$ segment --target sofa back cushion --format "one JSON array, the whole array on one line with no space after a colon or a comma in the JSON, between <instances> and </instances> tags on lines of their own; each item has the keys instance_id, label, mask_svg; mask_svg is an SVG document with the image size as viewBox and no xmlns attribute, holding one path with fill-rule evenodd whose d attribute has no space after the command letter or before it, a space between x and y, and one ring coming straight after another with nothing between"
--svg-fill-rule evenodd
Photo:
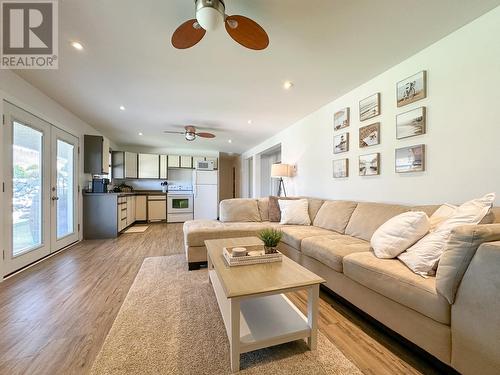
<instances>
[{"instance_id":1,"label":"sofa back cushion","mask_svg":"<svg viewBox=\"0 0 500 375\"><path fill-rule=\"evenodd\" d=\"M261 219L261 221L269 221L269 198L267 197L263 197L265 198L259 198L257 199L258 207Z\"/></svg>"},{"instance_id":2,"label":"sofa back cushion","mask_svg":"<svg viewBox=\"0 0 500 375\"><path fill-rule=\"evenodd\" d=\"M396 205L377 203L360 202L357 205L353 213L345 230L345 234L365 240L369 242L373 234L381 225L391 218L404 212L410 211L410 207Z\"/></svg>"},{"instance_id":3,"label":"sofa back cushion","mask_svg":"<svg viewBox=\"0 0 500 375\"><path fill-rule=\"evenodd\" d=\"M438 292L448 300L450 304L454 303L457 290L464 275L469 265L479 246L483 243L496 241L500 240L500 224L490 224L488 225L467 225L458 227L453 230L438 265L436 276L436 288Z\"/></svg>"},{"instance_id":4,"label":"sofa back cushion","mask_svg":"<svg viewBox=\"0 0 500 375\"><path fill-rule=\"evenodd\" d=\"M350 201L325 201L314 218L313 225L315 226L330 230L343 234L354 210L358 203Z\"/></svg>"},{"instance_id":5,"label":"sofa back cushion","mask_svg":"<svg viewBox=\"0 0 500 375\"><path fill-rule=\"evenodd\" d=\"M256 199L240 198L235 199L230 199L224 200L220 202L220 222L261 222L261 216L259 212L258 204Z\"/></svg>"},{"instance_id":6,"label":"sofa back cushion","mask_svg":"<svg viewBox=\"0 0 500 375\"><path fill-rule=\"evenodd\" d=\"M311 222L311 224L314 220L317 214L325 201L321 199L314 198L302 197L307 199L309 204L308 209Z\"/></svg>"}]
</instances>

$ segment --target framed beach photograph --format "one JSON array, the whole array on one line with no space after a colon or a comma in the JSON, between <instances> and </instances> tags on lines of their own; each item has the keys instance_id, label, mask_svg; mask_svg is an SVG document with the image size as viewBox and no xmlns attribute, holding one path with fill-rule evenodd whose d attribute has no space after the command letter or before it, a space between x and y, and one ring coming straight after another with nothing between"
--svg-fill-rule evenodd
<instances>
[{"instance_id":1,"label":"framed beach photograph","mask_svg":"<svg viewBox=\"0 0 500 375\"><path fill-rule=\"evenodd\" d=\"M401 107L414 102L426 98L426 71L421 71L397 83L397 107Z\"/></svg>"},{"instance_id":2,"label":"framed beach photograph","mask_svg":"<svg viewBox=\"0 0 500 375\"><path fill-rule=\"evenodd\" d=\"M359 128L359 147L362 148L380 144L380 123L376 123Z\"/></svg>"},{"instance_id":3,"label":"framed beach photograph","mask_svg":"<svg viewBox=\"0 0 500 375\"><path fill-rule=\"evenodd\" d=\"M342 109L334 113L334 130L338 130L349 126L349 107Z\"/></svg>"},{"instance_id":4,"label":"framed beach photograph","mask_svg":"<svg viewBox=\"0 0 500 375\"><path fill-rule=\"evenodd\" d=\"M361 155L359 157L359 176L371 176L380 174L380 153L371 153L373 154Z\"/></svg>"},{"instance_id":5,"label":"framed beach photograph","mask_svg":"<svg viewBox=\"0 0 500 375\"><path fill-rule=\"evenodd\" d=\"M333 160L333 178L344 178L348 177L348 173L349 159L345 158L347 159L343 159Z\"/></svg>"},{"instance_id":6,"label":"framed beach photograph","mask_svg":"<svg viewBox=\"0 0 500 375\"><path fill-rule=\"evenodd\" d=\"M349 150L349 133L347 132L334 136L334 154L336 154L346 152Z\"/></svg>"},{"instance_id":7,"label":"framed beach photograph","mask_svg":"<svg viewBox=\"0 0 500 375\"><path fill-rule=\"evenodd\" d=\"M419 145L407 147L396 149L395 154L395 169L396 173L421 172L425 170L425 145Z\"/></svg>"},{"instance_id":8,"label":"framed beach photograph","mask_svg":"<svg viewBox=\"0 0 500 375\"><path fill-rule=\"evenodd\" d=\"M410 111L396 115L396 135L397 139L407 138L420 135L425 134L426 130L426 107L420 107Z\"/></svg>"},{"instance_id":9,"label":"framed beach photograph","mask_svg":"<svg viewBox=\"0 0 500 375\"><path fill-rule=\"evenodd\" d=\"M377 116L380 114L380 92L370 96L364 99L359 102L359 112L360 122Z\"/></svg>"}]
</instances>

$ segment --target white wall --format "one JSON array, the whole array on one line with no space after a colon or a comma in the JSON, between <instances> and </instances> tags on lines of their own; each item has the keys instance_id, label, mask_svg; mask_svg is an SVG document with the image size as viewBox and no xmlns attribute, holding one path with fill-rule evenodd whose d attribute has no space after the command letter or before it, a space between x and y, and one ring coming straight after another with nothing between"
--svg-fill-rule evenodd
<instances>
[{"instance_id":1,"label":"white wall","mask_svg":"<svg viewBox=\"0 0 500 375\"><path fill-rule=\"evenodd\" d=\"M81 155L83 155L83 134L89 134L100 135L100 133L90 125L81 120L56 102L12 72L8 70L0 70L0 113L3 114L3 101L6 100L41 118L55 126L72 134L78 137L81 149ZM5 166L3 162L3 126L0 132L2 140L0 143L0 176L3 176L3 169ZM79 184L83 187L89 177L83 173L83 157L80 157L80 179ZM80 215L78 223L82 223L82 202L80 193L79 198ZM4 244L3 226L3 222L0 222L0 229L1 243ZM1 212L5 212L4 208L3 195L0 195L0 208ZM0 257L0 274L4 274L1 271L2 262ZM80 240L83 233L80 231Z\"/></svg>"},{"instance_id":2,"label":"white wall","mask_svg":"<svg viewBox=\"0 0 500 375\"><path fill-rule=\"evenodd\" d=\"M281 142L283 163L297 163L297 176L286 181L288 194L313 196L334 199L345 199L416 204L451 202L460 202L493 191L500 195L500 36L500 6L408 59L325 106L242 155L243 169L246 160ZM377 92L381 93L381 116L363 122L363 126L375 122L381 122L381 145L359 150L358 144L359 113L358 101ZM426 172L397 175L394 170L394 153L396 148L422 143L427 145ZM398 109L396 105L395 83L422 70L426 70L428 83L427 98ZM427 134L403 140L395 140L395 115L421 106L427 106ZM347 106L351 108L351 126L345 129L350 132L350 152L340 155L333 156L333 115L335 111ZM358 172L358 155L373 152L381 152L381 176L359 177ZM350 177L346 179L332 179L332 159L348 157L350 165ZM367 55L366 64L370 63Z\"/></svg>"}]
</instances>

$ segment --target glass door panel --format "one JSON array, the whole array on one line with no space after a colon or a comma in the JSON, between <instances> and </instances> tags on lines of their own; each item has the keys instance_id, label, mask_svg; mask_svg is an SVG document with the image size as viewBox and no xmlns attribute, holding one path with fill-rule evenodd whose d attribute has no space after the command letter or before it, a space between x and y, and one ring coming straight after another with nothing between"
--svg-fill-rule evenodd
<instances>
[{"instance_id":1,"label":"glass door panel","mask_svg":"<svg viewBox=\"0 0 500 375\"><path fill-rule=\"evenodd\" d=\"M43 160L43 132L37 130L16 121L13 122L12 167L12 222L13 256L15 257L40 247L43 243L42 234L42 217L43 209L41 204L42 200L43 186L42 178Z\"/></svg>"},{"instance_id":2,"label":"glass door panel","mask_svg":"<svg viewBox=\"0 0 500 375\"><path fill-rule=\"evenodd\" d=\"M50 187L50 155L51 125L21 109L4 101L5 125L3 129L4 202L6 215L2 216L5 236L5 256L3 274L7 275L50 254L51 239L50 228L51 224L49 199Z\"/></svg>"},{"instance_id":3,"label":"glass door panel","mask_svg":"<svg viewBox=\"0 0 500 375\"><path fill-rule=\"evenodd\" d=\"M50 196L53 225L51 229L52 235L52 247L51 252L56 251L78 240L77 219L77 206L78 202L77 187L77 159L78 139L70 134L53 126L52 133L52 169L51 198Z\"/></svg>"},{"instance_id":4,"label":"glass door panel","mask_svg":"<svg viewBox=\"0 0 500 375\"><path fill-rule=\"evenodd\" d=\"M74 182L73 178L74 168L74 146L62 140L57 140L57 169L56 186L57 184L56 216L57 226L56 231L57 239L60 239L70 234L74 233L74 219L73 221L74 203L73 199L74 193Z\"/></svg>"}]
</instances>

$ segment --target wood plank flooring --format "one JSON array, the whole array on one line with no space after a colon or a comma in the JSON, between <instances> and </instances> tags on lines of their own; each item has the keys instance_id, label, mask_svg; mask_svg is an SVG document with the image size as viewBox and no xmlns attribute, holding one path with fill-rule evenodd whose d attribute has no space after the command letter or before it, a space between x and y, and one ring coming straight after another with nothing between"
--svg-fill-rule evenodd
<instances>
[{"instance_id":1,"label":"wood plank flooring","mask_svg":"<svg viewBox=\"0 0 500 375\"><path fill-rule=\"evenodd\" d=\"M144 259L151 256L160 256L183 253L182 224L154 224L144 233L122 235L118 239L82 242L6 280L0 284L0 374L87 374L98 352ZM419 357L380 330L374 328L355 312L322 293L319 328L351 360L366 374L436 374L440 372L433 364ZM300 293L290 296L300 308L305 309L306 297Z\"/></svg>"}]
</instances>

